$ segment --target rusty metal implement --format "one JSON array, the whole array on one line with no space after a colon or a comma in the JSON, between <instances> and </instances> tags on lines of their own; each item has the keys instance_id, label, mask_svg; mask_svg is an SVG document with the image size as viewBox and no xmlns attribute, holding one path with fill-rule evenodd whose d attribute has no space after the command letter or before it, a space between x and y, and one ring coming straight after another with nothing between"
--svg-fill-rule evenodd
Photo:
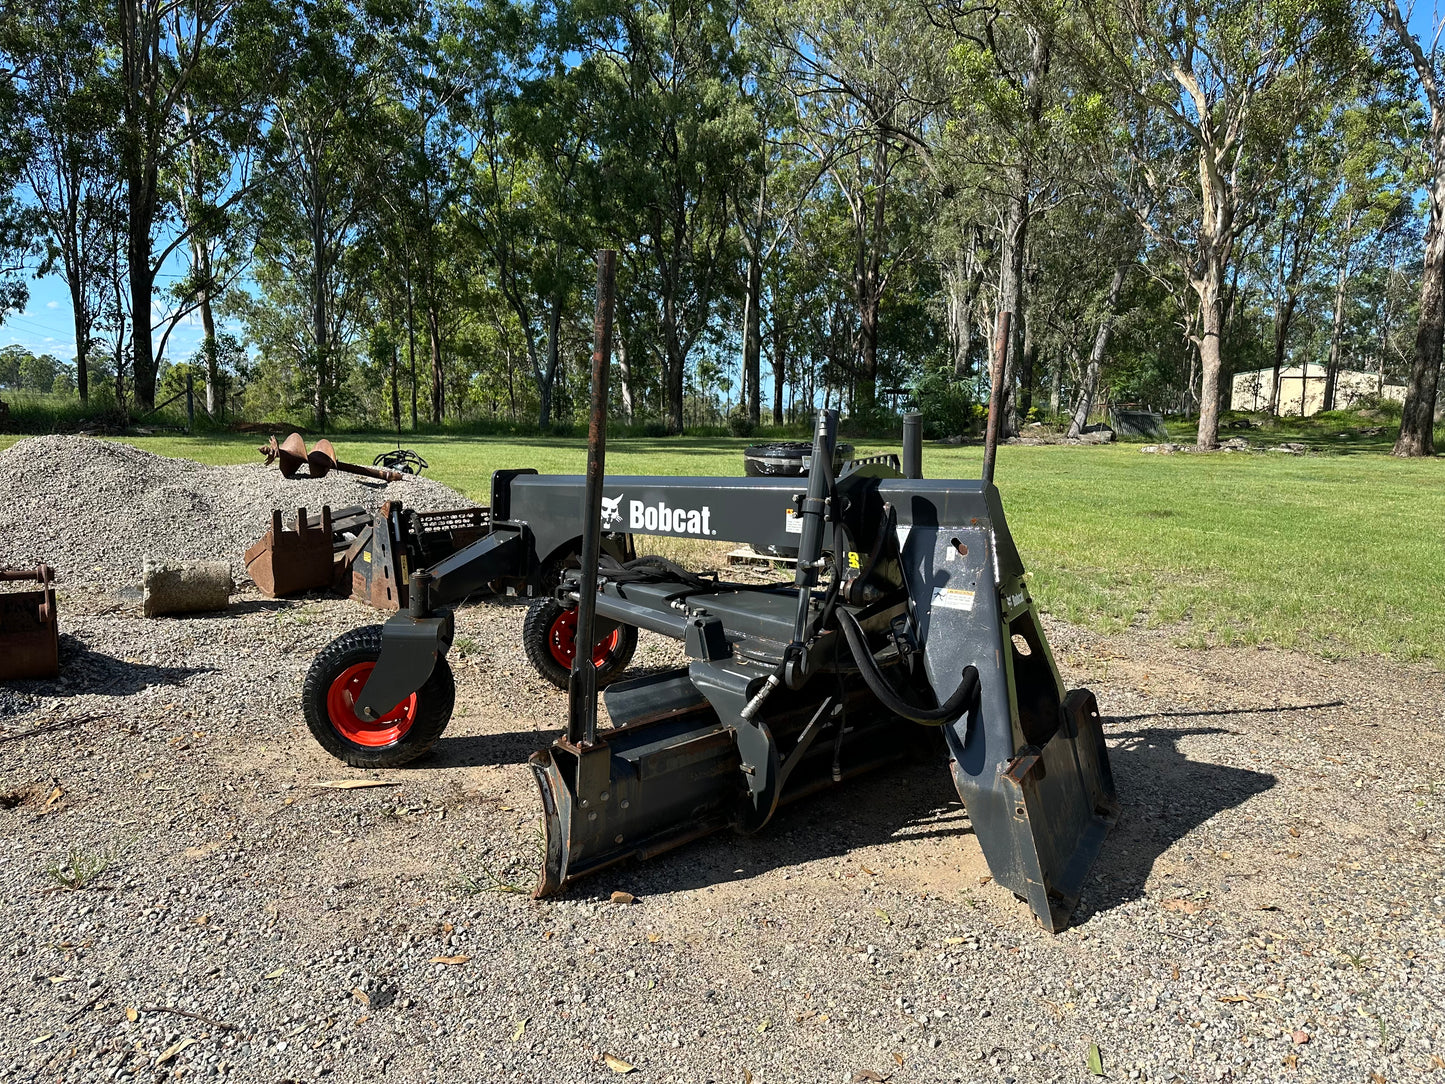
<instances>
[{"instance_id":1,"label":"rusty metal implement","mask_svg":"<svg viewBox=\"0 0 1445 1084\"><path fill-rule=\"evenodd\" d=\"M282 597L310 590L329 587L333 579L333 524L330 506L323 508L319 519L308 520L306 508L297 509L295 530L284 529L281 510L273 510L271 528L243 553L247 571L261 592L271 597Z\"/></svg>"},{"instance_id":2,"label":"rusty metal implement","mask_svg":"<svg viewBox=\"0 0 1445 1084\"><path fill-rule=\"evenodd\" d=\"M267 444L259 447L258 452L265 457L267 465L278 461L281 473L288 479L297 477L300 466L307 465L309 477L321 478L334 471L373 478L388 482L400 481L407 475L403 472L379 467L356 464L340 460L332 443L326 438L319 439L312 450L308 453L304 440L299 433L294 433L278 444L274 435Z\"/></svg>"},{"instance_id":3,"label":"rusty metal implement","mask_svg":"<svg viewBox=\"0 0 1445 1084\"><path fill-rule=\"evenodd\" d=\"M322 438L316 444L307 459L311 476L319 478L333 471L337 471L375 478L389 482L401 480L405 476L402 472L379 467L349 463L339 459L334 447L329 440Z\"/></svg>"},{"instance_id":4,"label":"rusty metal implement","mask_svg":"<svg viewBox=\"0 0 1445 1084\"><path fill-rule=\"evenodd\" d=\"M277 440L273 435L267 444L261 446L257 449L265 458L268 466L273 462L279 462L279 468L283 476L289 479L296 475L301 465L307 463L307 452L303 438L297 433L292 433L285 441L278 444Z\"/></svg>"},{"instance_id":5,"label":"rusty metal implement","mask_svg":"<svg viewBox=\"0 0 1445 1084\"><path fill-rule=\"evenodd\" d=\"M59 671L58 648L58 630L52 568L42 564L33 569L0 568L0 582L32 581L41 585L38 590L0 593L0 680L56 677Z\"/></svg>"}]
</instances>

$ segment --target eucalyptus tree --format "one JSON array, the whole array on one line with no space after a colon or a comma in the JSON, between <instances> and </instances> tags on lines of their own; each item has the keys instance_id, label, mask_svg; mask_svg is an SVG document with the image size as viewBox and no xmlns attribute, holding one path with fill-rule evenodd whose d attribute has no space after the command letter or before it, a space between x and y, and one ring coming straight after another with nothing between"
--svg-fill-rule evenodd
<instances>
[{"instance_id":1,"label":"eucalyptus tree","mask_svg":"<svg viewBox=\"0 0 1445 1084\"><path fill-rule=\"evenodd\" d=\"M880 322L893 273L925 255L926 224L935 208L939 185L929 175L937 133L934 129L937 108L946 95L942 88L945 46L931 30L922 7L872 2L860 5L831 0L816 4L793 1L778 11L770 30L780 62L780 79L794 100L798 141L810 149L823 173L821 199L840 199L850 243L839 255L839 268L846 267L856 318L850 383L857 389L859 411L871 410L875 402L879 362Z\"/></svg>"},{"instance_id":2,"label":"eucalyptus tree","mask_svg":"<svg viewBox=\"0 0 1445 1084\"><path fill-rule=\"evenodd\" d=\"M976 329L992 329L994 310L1008 310L1013 316L1002 381L1005 433L1018 431L1018 380L1032 363L1024 348L1030 325L1027 255L1036 218L1076 198L1085 186L1087 161L1078 124L1093 122L1086 99L1080 99L1069 56L1060 50L1057 15L1026 0L926 0L925 9L934 28L932 38L947 45L946 89L949 95L936 160L947 191L954 194L953 254L938 253L948 267L944 280L949 294L956 372L965 371ZM975 319L963 321L965 310Z\"/></svg>"},{"instance_id":3,"label":"eucalyptus tree","mask_svg":"<svg viewBox=\"0 0 1445 1084\"><path fill-rule=\"evenodd\" d=\"M1413 71L1430 114L1427 162L1424 179L1428 205L1428 220L1424 240L1414 357L1409 376L1400 434L1392 451L1402 457L1432 456L1435 452L1433 435L1434 417L1445 332L1445 80L1437 49L1445 19L1437 14L1428 51L1410 29L1395 0L1378 0L1378 8L1388 33L1387 49L1403 68Z\"/></svg>"},{"instance_id":4,"label":"eucalyptus tree","mask_svg":"<svg viewBox=\"0 0 1445 1084\"><path fill-rule=\"evenodd\" d=\"M386 72L377 87L386 109L378 114L377 143L387 165L377 187L376 217L389 220L375 225L392 236L391 252L406 261L404 272L413 303L408 305L408 329L412 336L412 311L418 307L424 320L430 374L432 422L440 423L446 411L444 329L460 317L455 306L446 302L460 293L448 272L456 267L456 245L449 232L467 164L457 153L463 130L461 115L471 80L492 65L482 43L472 39L475 21L465 4L428 2L406 10L385 38L379 61Z\"/></svg>"},{"instance_id":5,"label":"eucalyptus tree","mask_svg":"<svg viewBox=\"0 0 1445 1084\"><path fill-rule=\"evenodd\" d=\"M618 249L633 250L638 281L646 281L662 346L665 423L670 434L683 431L686 370L694 350L708 332L722 295L735 285L727 270L738 265L729 194L742 188L758 138L757 126L740 92L745 61L737 46L737 6L713 0L648 0L635 4L612 0L588 12L582 53L592 145L586 178L600 229Z\"/></svg>"},{"instance_id":6,"label":"eucalyptus tree","mask_svg":"<svg viewBox=\"0 0 1445 1084\"><path fill-rule=\"evenodd\" d=\"M1280 151L1281 163L1265 213L1261 217L1262 250L1260 256L1273 307L1273 364L1267 410L1271 415L1279 412L1282 373L1289 337L1303 292L1313 273L1325 226L1326 205L1334 164L1323 140L1318 115L1314 112L1301 118L1301 127L1289 135ZM1308 397L1301 396L1302 411Z\"/></svg>"},{"instance_id":7,"label":"eucalyptus tree","mask_svg":"<svg viewBox=\"0 0 1445 1084\"><path fill-rule=\"evenodd\" d=\"M309 376L311 406L319 428L328 425L331 395L341 386L367 273L355 254L383 167L374 157L382 73L380 27L343 0L323 0L298 11L292 79L276 101L268 135L266 173L255 194L254 211L265 225L257 231L255 278L262 296L244 306L251 332L272 348L290 351L298 368Z\"/></svg>"},{"instance_id":8,"label":"eucalyptus tree","mask_svg":"<svg viewBox=\"0 0 1445 1084\"><path fill-rule=\"evenodd\" d=\"M154 323L152 311L157 277L173 253L185 246L198 227L175 215L177 195L166 176L191 140L211 135L231 147L235 138L251 139L260 127L258 103L265 100L280 70L267 43L276 40L275 6L263 0L119 0L113 15L107 17L119 54L120 123L116 132L124 206L130 333L135 399L142 408L154 405L158 358L152 339ZM234 188L216 198L210 210L219 211L241 199L245 191ZM187 116L187 104L200 97L209 107Z\"/></svg>"},{"instance_id":9,"label":"eucalyptus tree","mask_svg":"<svg viewBox=\"0 0 1445 1084\"><path fill-rule=\"evenodd\" d=\"M1373 260L1386 260L1386 238L1403 230L1413 218L1418 148L1424 143L1421 110L1400 85L1399 77L1372 64L1364 68L1353 93L1334 108L1324 133L1336 165L1335 183L1330 187L1324 210L1322 270L1333 271L1331 321L1323 400L1324 410L1335 409L1337 381L1343 362L1352 304L1351 280Z\"/></svg>"},{"instance_id":10,"label":"eucalyptus tree","mask_svg":"<svg viewBox=\"0 0 1445 1084\"><path fill-rule=\"evenodd\" d=\"M67 286L72 310L77 364L77 390L83 403L89 398L88 359L113 260L106 249L114 243L119 213L119 190L112 166L117 149L111 136L119 110L119 89L107 57L106 28L93 8L47 0L30 0L12 5L10 18L0 22L0 51L11 66L18 124L8 139L17 173L35 218L43 225L45 236L38 274L58 268Z\"/></svg>"},{"instance_id":11,"label":"eucalyptus tree","mask_svg":"<svg viewBox=\"0 0 1445 1084\"><path fill-rule=\"evenodd\" d=\"M572 13L564 8L556 19L541 10L498 2L477 7L468 26L474 50L474 63L464 113L469 154L458 210L461 239L481 258L476 273L491 284L514 315L538 403L538 424L544 429L553 423L554 398L565 361L562 345L566 326L576 317L591 270L590 251L596 236L586 171L592 155L591 65Z\"/></svg>"},{"instance_id":12,"label":"eucalyptus tree","mask_svg":"<svg viewBox=\"0 0 1445 1084\"><path fill-rule=\"evenodd\" d=\"M1152 244L1168 255L1198 298L1201 402L1196 443L1202 448L1217 447L1228 283L1239 239L1284 160L1278 148L1321 94L1329 94L1336 70L1351 58L1350 43L1357 14L1352 0L1275 0L1202 3L1197 0L1088 0L1083 7L1085 26L1075 28L1074 48L1109 92L1122 119L1118 129L1127 164L1125 179L1132 189L1128 203Z\"/></svg>"}]
</instances>

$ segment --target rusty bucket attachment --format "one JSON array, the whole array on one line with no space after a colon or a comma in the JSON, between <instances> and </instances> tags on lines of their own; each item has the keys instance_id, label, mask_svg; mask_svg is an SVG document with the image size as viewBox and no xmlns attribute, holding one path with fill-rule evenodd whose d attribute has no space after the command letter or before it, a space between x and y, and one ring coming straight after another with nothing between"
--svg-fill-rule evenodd
<instances>
[{"instance_id":1,"label":"rusty bucket attachment","mask_svg":"<svg viewBox=\"0 0 1445 1084\"><path fill-rule=\"evenodd\" d=\"M295 530L285 530L281 510L273 510L271 529L243 553L247 571L262 593L271 597L282 597L306 591L331 587L333 580L333 524L330 506L322 508L319 520L308 520L306 508L298 509Z\"/></svg>"},{"instance_id":2,"label":"rusty bucket attachment","mask_svg":"<svg viewBox=\"0 0 1445 1084\"><path fill-rule=\"evenodd\" d=\"M52 569L44 564L32 570L0 568L0 582L32 581L41 585L38 590L0 593L0 680L12 680L56 677L59 671L58 631Z\"/></svg>"}]
</instances>

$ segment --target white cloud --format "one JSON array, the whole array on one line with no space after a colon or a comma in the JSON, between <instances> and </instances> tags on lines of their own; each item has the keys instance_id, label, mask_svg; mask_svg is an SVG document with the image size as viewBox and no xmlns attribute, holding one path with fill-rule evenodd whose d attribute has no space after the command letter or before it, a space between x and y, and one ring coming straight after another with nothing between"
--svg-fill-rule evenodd
<instances>
[{"instance_id":1,"label":"white cloud","mask_svg":"<svg viewBox=\"0 0 1445 1084\"><path fill-rule=\"evenodd\" d=\"M46 307L49 309L58 309L60 306L60 302L54 300L47 302Z\"/></svg>"}]
</instances>

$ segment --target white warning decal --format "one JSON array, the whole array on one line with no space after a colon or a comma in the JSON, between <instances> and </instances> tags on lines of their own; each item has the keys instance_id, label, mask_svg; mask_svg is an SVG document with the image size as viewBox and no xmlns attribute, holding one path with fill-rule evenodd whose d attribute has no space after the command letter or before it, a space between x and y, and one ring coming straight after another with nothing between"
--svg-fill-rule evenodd
<instances>
[{"instance_id":1,"label":"white warning decal","mask_svg":"<svg viewBox=\"0 0 1445 1084\"><path fill-rule=\"evenodd\" d=\"M932 604L940 607L971 612L974 607L974 591L949 588L935 588L932 597Z\"/></svg>"}]
</instances>

